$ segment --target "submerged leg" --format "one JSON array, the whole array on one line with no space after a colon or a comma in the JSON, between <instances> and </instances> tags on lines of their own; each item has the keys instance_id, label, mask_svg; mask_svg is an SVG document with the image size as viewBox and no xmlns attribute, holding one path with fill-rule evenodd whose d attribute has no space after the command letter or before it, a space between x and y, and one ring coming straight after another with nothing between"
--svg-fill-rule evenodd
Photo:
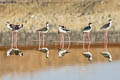
<instances>
[{"instance_id":1,"label":"submerged leg","mask_svg":"<svg viewBox=\"0 0 120 80\"><path fill-rule=\"evenodd\" d=\"M45 35L43 33L43 49L44 47L44 41Z\"/></svg>"},{"instance_id":2,"label":"submerged leg","mask_svg":"<svg viewBox=\"0 0 120 80\"><path fill-rule=\"evenodd\" d=\"M14 42L13 44L14 40L13 42L14 38L13 35L14 37L14 32L12 32L12 41L11 48L15 47L14 46Z\"/></svg>"},{"instance_id":3,"label":"submerged leg","mask_svg":"<svg viewBox=\"0 0 120 80\"><path fill-rule=\"evenodd\" d=\"M84 41L85 34L84 31L82 35L83 39L83 51L85 51L85 47L84 43L85 39Z\"/></svg>"},{"instance_id":4,"label":"submerged leg","mask_svg":"<svg viewBox=\"0 0 120 80\"><path fill-rule=\"evenodd\" d=\"M17 50L17 45L18 41L17 43L18 37L18 33L16 31L16 44L15 45Z\"/></svg>"},{"instance_id":5,"label":"submerged leg","mask_svg":"<svg viewBox=\"0 0 120 80\"><path fill-rule=\"evenodd\" d=\"M108 48L107 49L108 41L108 29L106 32L106 52Z\"/></svg>"},{"instance_id":6,"label":"submerged leg","mask_svg":"<svg viewBox=\"0 0 120 80\"><path fill-rule=\"evenodd\" d=\"M106 52L107 50L107 30L105 30L104 41L104 48Z\"/></svg>"},{"instance_id":7,"label":"submerged leg","mask_svg":"<svg viewBox=\"0 0 120 80\"><path fill-rule=\"evenodd\" d=\"M62 34L62 47L64 50L64 34Z\"/></svg>"},{"instance_id":8,"label":"submerged leg","mask_svg":"<svg viewBox=\"0 0 120 80\"><path fill-rule=\"evenodd\" d=\"M40 33L39 31L38 34L38 40L39 38L38 43L39 43L38 50L40 50L41 45L40 47L41 44Z\"/></svg>"},{"instance_id":9,"label":"submerged leg","mask_svg":"<svg viewBox=\"0 0 120 80\"><path fill-rule=\"evenodd\" d=\"M14 31L13 36L13 46L15 49L16 45L16 33Z\"/></svg>"},{"instance_id":10,"label":"submerged leg","mask_svg":"<svg viewBox=\"0 0 120 80\"><path fill-rule=\"evenodd\" d=\"M90 37L90 32L88 32L88 39L89 43L88 48L88 52L90 49L91 42Z\"/></svg>"}]
</instances>

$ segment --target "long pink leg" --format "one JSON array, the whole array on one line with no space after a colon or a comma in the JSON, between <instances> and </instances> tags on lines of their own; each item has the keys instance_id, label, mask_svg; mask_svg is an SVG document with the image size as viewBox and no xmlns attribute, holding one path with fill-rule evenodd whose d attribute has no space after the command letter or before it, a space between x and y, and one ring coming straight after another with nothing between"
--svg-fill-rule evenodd
<instances>
[{"instance_id":1,"label":"long pink leg","mask_svg":"<svg viewBox=\"0 0 120 80\"><path fill-rule=\"evenodd\" d=\"M13 34L14 36L14 32L12 32L12 41L11 48L13 48L14 43L13 45L14 40L13 42L14 39Z\"/></svg>"},{"instance_id":2,"label":"long pink leg","mask_svg":"<svg viewBox=\"0 0 120 80\"><path fill-rule=\"evenodd\" d=\"M90 38L90 32L88 32L88 41L89 39L88 51L90 50L91 41Z\"/></svg>"},{"instance_id":3,"label":"long pink leg","mask_svg":"<svg viewBox=\"0 0 120 80\"><path fill-rule=\"evenodd\" d=\"M13 34L13 46L15 49L15 40L16 42L15 37L15 31Z\"/></svg>"},{"instance_id":4,"label":"long pink leg","mask_svg":"<svg viewBox=\"0 0 120 80\"><path fill-rule=\"evenodd\" d=\"M43 49L44 47L44 39L45 35L43 33Z\"/></svg>"},{"instance_id":5,"label":"long pink leg","mask_svg":"<svg viewBox=\"0 0 120 80\"><path fill-rule=\"evenodd\" d=\"M104 48L106 52L106 31L105 29L104 38Z\"/></svg>"},{"instance_id":6,"label":"long pink leg","mask_svg":"<svg viewBox=\"0 0 120 80\"><path fill-rule=\"evenodd\" d=\"M41 44L40 33L40 32L37 33L39 34L38 37L39 41L37 42L39 42L39 46L38 50L40 50L41 45L40 47Z\"/></svg>"},{"instance_id":7,"label":"long pink leg","mask_svg":"<svg viewBox=\"0 0 120 80\"><path fill-rule=\"evenodd\" d=\"M15 44L17 50L17 45L18 35L17 37L18 33L16 31L16 46Z\"/></svg>"},{"instance_id":8,"label":"long pink leg","mask_svg":"<svg viewBox=\"0 0 120 80\"><path fill-rule=\"evenodd\" d=\"M69 33L68 32L68 36L69 42L67 50L68 48L69 50L71 43L71 41Z\"/></svg>"},{"instance_id":9,"label":"long pink leg","mask_svg":"<svg viewBox=\"0 0 120 80\"><path fill-rule=\"evenodd\" d=\"M106 39L105 48L107 52L107 48L108 40L108 30L106 30Z\"/></svg>"},{"instance_id":10,"label":"long pink leg","mask_svg":"<svg viewBox=\"0 0 120 80\"><path fill-rule=\"evenodd\" d=\"M83 39L83 51L85 51L84 39L85 34L84 31L82 35Z\"/></svg>"},{"instance_id":11,"label":"long pink leg","mask_svg":"<svg viewBox=\"0 0 120 80\"><path fill-rule=\"evenodd\" d=\"M62 48L62 33L60 36L60 41L61 39L60 44L60 48Z\"/></svg>"},{"instance_id":12,"label":"long pink leg","mask_svg":"<svg viewBox=\"0 0 120 80\"><path fill-rule=\"evenodd\" d=\"M62 34L62 47L64 50L64 34Z\"/></svg>"}]
</instances>

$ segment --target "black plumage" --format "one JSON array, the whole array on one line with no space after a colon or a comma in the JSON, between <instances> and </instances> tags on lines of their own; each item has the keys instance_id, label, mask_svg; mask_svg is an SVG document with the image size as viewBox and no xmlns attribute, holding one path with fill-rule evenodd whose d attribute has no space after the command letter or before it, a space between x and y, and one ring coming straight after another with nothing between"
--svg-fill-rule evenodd
<instances>
[{"instance_id":1,"label":"black plumage","mask_svg":"<svg viewBox=\"0 0 120 80\"><path fill-rule=\"evenodd\" d=\"M107 29L110 25L110 23L104 25L99 29Z\"/></svg>"},{"instance_id":2,"label":"black plumage","mask_svg":"<svg viewBox=\"0 0 120 80\"><path fill-rule=\"evenodd\" d=\"M36 30L39 31L47 31L47 27L43 27L43 28Z\"/></svg>"},{"instance_id":3,"label":"black plumage","mask_svg":"<svg viewBox=\"0 0 120 80\"><path fill-rule=\"evenodd\" d=\"M81 31L90 30L91 28L92 27L88 26L86 27Z\"/></svg>"}]
</instances>

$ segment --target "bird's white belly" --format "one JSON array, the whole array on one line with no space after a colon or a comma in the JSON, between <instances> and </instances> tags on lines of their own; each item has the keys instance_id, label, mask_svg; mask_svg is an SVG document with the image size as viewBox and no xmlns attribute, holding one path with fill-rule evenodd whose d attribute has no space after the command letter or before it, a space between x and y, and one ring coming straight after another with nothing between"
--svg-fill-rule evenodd
<instances>
[{"instance_id":1,"label":"bird's white belly","mask_svg":"<svg viewBox=\"0 0 120 80\"><path fill-rule=\"evenodd\" d=\"M41 33L47 33L48 31L49 30L45 31L41 31Z\"/></svg>"},{"instance_id":2,"label":"bird's white belly","mask_svg":"<svg viewBox=\"0 0 120 80\"><path fill-rule=\"evenodd\" d=\"M67 33L67 32L61 29L58 31L61 33Z\"/></svg>"},{"instance_id":3,"label":"bird's white belly","mask_svg":"<svg viewBox=\"0 0 120 80\"><path fill-rule=\"evenodd\" d=\"M83 32L90 32L91 30L92 29L88 30L84 30Z\"/></svg>"}]
</instances>

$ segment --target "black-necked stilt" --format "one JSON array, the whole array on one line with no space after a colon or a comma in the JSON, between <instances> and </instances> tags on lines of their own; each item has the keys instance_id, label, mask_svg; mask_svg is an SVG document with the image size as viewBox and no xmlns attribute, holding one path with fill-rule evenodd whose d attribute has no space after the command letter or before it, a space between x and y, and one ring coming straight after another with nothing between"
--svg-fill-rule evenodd
<instances>
[{"instance_id":1,"label":"black-necked stilt","mask_svg":"<svg viewBox=\"0 0 120 80\"><path fill-rule=\"evenodd\" d=\"M50 23L46 22L46 26L42 28L37 30L39 34L39 50L40 48L41 43L40 40L40 33L42 33L43 35L43 48L44 46L44 41L45 35L44 34L47 33L48 33L49 29L49 24Z\"/></svg>"},{"instance_id":2,"label":"black-necked stilt","mask_svg":"<svg viewBox=\"0 0 120 80\"><path fill-rule=\"evenodd\" d=\"M85 33L88 33L88 39L89 41L88 52L90 47L91 42L90 37L90 33L92 29L92 23L89 23L88 26L87 26L82 30L83 34L83 51L85 51L84 43L85 39L84 41Z\"/></svg>"},{"instance_id":3,"label":"black-necked stilt","mask_svg":"<svg viewBox=\"0 0 120 80\"><path fill-rule=\"evenodd\" d=\"M108 31L110 28L112 24L112 20L110 19L109 18L109 22L101 27L100 29L104 30L105 31L104 36L104 45L106 52L107 50L108 38Z\"/></svg>"},{"instance_id":4,"label":"black-necked stilt","mask_svg":"<svg viewBox=\"0 0 120 80\"><path fill-rule=\"evenodd\" d=\"M7 56L15 55L14 54L19 56L23 56L23 53L18 49L10 48L12 49L9 49L6 53Z\"/></svg>"},{"instance_id":5,"label":"black-necked stilt","mask_svg":"<svg viewBox=\"0 0 120 80\"><path fill-rule=\"evenodd\" d=\"M69 50L71 41L69 33L70 33L72 32L65 27L60 25L59 25L58 34L61 33L61 39L60 44L60 48L64 48L64 34L67 34L68 35L69 43L68 48Z\"/></svg>"},{"instance_id":6,"label":"black-necked stilt","mask_svg":"<svg viewBox=\"0 0 120 80\"><path fill-rule=\"evenodd\" d=\"M83 55L87 58L88 58L89 61L92 61L92 54L89 52L83 52Z\"/></svg>"},{"instance_id":7,"label":"black-necked stilt","mask_svg":"<svg viewBox=\"0 0 120 80\"><path fill-rule=\"evenodd\" d=\"M46 58L49 58L49 49L47 48L41 48L40 51L46 54Z\"/></svg>"},{"instance_id":8,"label":"black-necked stilt","mask_svg":"<svg viewBox=\"0 0 120 80\"><path fill-rule=\"evenodd\" d=\"M68 53L71 53L67 50L63 50L60 48L58 48L58 56L61 57Z\"/></svg>"},{"instance_id":9,"label":"black-necked stilt","mask_svg":"<svg viewBox=\"0 0 120 80\"><path fill-rule=\"evenodd\" d=\"M105 52L100 53L106 58L108 58L108 61L111 62L112 62L112 58L111 54L107 51Z\"/></svg>"},{"instance_id":10,"label":"black-necked stilt","mask_svg":"<svg viewBox=\"0 0 120 80\"><path fill-rule=\"evenodd\" d=\"M23 26L23 24L16 25L12 24L11 25L8 21L7 24L6 24L8 29L12 31L12 43L11 48L15 48L13 47L17 48L17 33ZM15 41L14 42L14 40L15 40Z\"/></svg>"}]
</instances>

